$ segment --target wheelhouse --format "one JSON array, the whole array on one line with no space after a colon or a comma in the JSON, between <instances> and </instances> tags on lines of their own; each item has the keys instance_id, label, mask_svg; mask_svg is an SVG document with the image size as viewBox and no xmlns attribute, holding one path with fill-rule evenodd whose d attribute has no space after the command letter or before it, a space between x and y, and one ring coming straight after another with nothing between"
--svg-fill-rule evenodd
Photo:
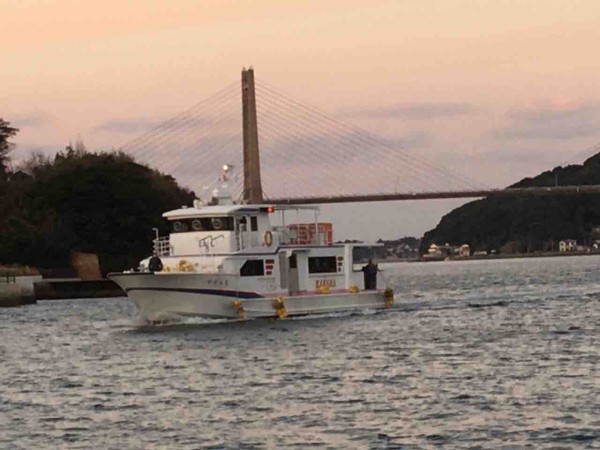
<instances>
[{"instance_id":1,"label":"wheelhouse","mask_svg":"<svg viewBox=\"0 0 600 450\"><path fill-rule=\"evenodd\" d=\"M160 257L169 256L231 254L258 248L261 251L287 245L331 245L333 241L333 233L331 223L318 223L318 207L286 207L271 205L248 206L244 205L222 205L190 208L186 207L168 212L162 215L169 221L171 235L155 239L155 253ZM285 212L305 210L314 211L316 222L285 224ZM271 226L271 217L276 213L282 225Z\"/></svg>"}]
</instances>

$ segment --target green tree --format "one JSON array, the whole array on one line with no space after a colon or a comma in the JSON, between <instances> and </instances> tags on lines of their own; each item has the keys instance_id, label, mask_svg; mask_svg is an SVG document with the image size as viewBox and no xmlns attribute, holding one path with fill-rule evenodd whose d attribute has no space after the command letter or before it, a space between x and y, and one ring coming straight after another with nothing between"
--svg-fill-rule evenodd
<instances>
[{"instance_id":1,"label":"green tree","mask_svg":"<svg viewBox=\"0 0 600 450\"><path fill-rule=\"evenodd\" d=\"M48 268L69 266L71 251L98 253L103 273L137 266L138 261L152 253L152 227L159 228L163 234L169 232L161 213L193 202L193 193L179 187L172 177L136 163L132 158L122 153L90 153L68 149L56 155L53 161L42 158L31 158L26 165L26 171L11 173L8 182L10 194L0 199L0 262L19 263Z\"/></svg>"},{"instance_id":2,"label":"green tree","mask_svg":"<svg viewBox=\"0 0 600 450\"><path fill-rule=\"evenodd\" d=\"M9 142L9 139L17 134L18 129L11 126L10 123L0 118L0 173L5 175L7 171L8 153L13 149L14 145L13 143Z\"/></svg>"},{"instance_id":3,"label":"green tree","mask_svg":"<svg viewBox=\"0 0 600 450\"><path fill-rule=\"evenodd\" d=\"M444 216L436 228L425 233L421 243L420 253L425 253L431 243L469 244L473 250L491 250L524 253L556 249L560 240L567 239L575 239L581 243L589 243L592 239L592 231L600 226L600 203L598 194L583 195L553 196L496 197L492 196L465 204ZM564 185L600 185L600 152L587 160L583 164L557 168L542 173L536 177L524 179L510 187L553 187L557 179Z\"/></svg>"}]
</instances>

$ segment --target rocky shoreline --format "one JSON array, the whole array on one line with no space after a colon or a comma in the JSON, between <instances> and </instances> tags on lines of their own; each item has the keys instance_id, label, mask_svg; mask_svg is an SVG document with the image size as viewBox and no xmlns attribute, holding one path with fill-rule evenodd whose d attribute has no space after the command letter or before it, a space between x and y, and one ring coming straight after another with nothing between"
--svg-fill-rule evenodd
<instances>
[{"instance_id":1,"label":"rocky shoreline","mask_svg":"<svg viewBox=\"0 0 600 450\"><path fill-rule=\"evenodd\" d=\"M522 254L508 254L486 255L456 256L446 256L431 258L422 258L424 257L410 259L402 258L396 258L378 259L376 263L412 263L425 262L456 261L487 260L510 259L532 258L553 257L562 257L589 256L600 255L600 251L593 251L589 252L537 252Z\"/></svg>"},{"instance_id":2,"label":"rocky shoreline","mask_svg":"<svg viewBox=\"0 0 600 450\"><path fill-rule=\"evenodd\" d=\"M127 295L113 281L104 279L94 280L66 279L42 279L41 275L36 276L29 276L1 277L0 282L0 307L15 307L34 304L39 300L62 300L84 298L103 298L122 297Z\"/></svg>"}]
</instances>

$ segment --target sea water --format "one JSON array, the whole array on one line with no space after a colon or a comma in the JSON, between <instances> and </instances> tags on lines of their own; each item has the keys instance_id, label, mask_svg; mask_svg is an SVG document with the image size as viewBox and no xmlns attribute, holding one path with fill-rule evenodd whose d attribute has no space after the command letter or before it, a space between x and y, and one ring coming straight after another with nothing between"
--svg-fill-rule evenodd
<instances>
[{"instance_id":1,"label":"sea water","mask_svg":"<svg viewBox=\"0 0 600 450\"><path fill-rule=\"evenodd\" d=\"M579 257L380 265L396 292L396 305L390 310L290 320L258 320L243 322L195 321L165 326L143 326L128 299L111 299L44 302L21 308L0 310L0 449L66 448L168 449L353 448L363 449L408 448L600 448L600 256Z\"/></svg>"}]
</instances>

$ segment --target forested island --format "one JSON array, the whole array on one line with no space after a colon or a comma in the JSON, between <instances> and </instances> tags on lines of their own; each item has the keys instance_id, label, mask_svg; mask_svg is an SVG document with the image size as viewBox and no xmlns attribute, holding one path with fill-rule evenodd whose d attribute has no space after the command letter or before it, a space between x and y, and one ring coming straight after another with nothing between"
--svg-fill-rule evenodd
<instances>
[{"instance_id":1,"label":"forested island","mask_svg":"<svg viewBox=\"0 0 600 450\"><path fill-rule=\"evenodd\" d=\"M558 251L559 241L569 239L588 246L595 240L600 239L600 196L592 194L585 195L535 196L493 196L470 202L452 211L443 217L437 227L425 233L422 239L420 251L423 255L432 243L459 246L467 243L472 251L502 254L510 254ZM511 186L517 188L563 186L600 185L600 152L588 159L581 165L569 165L565 167L557 167L532 178L526 178Z\"/></svg>"},{"instance_id":2,"label":"forested island","mask_svg":"<svg viewBox=\"0 0 600 450\"><path fill-rule=\"evenodd\" d=\"M19 131L0 118L0 264L15 264L46 268L70 267L72 252L84 252L98 255L102 272L132 268L152 251L153 227L158 228L163 235L168 232L166 223L161 216L164 211L191 204L194 198L194 193L179 186L174 178L137 163L129 156L121 152L89 153L81 145L68 147L51 158L36 153L12 169L8 163L9 153L13 147L9 140Z\"/></svg>"}]
</instances>

